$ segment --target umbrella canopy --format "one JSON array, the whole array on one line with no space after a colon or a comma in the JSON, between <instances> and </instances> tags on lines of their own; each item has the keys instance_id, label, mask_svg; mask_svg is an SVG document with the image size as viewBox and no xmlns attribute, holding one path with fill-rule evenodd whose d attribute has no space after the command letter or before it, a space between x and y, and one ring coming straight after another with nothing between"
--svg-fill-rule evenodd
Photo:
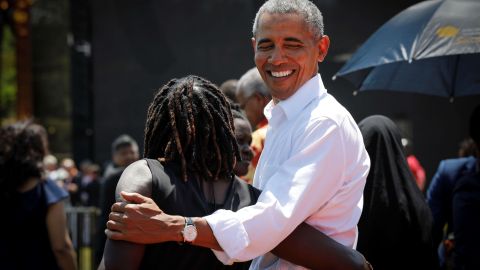
<instances>
[{"instance_id":1,"label":"umbrella canopy","mask_svg":"<svg viewBox=\"0 0 480 270\"><path fill-rule=\"evenodd\" d=\"M480 94L480 0L431 0L418 3L401 12L387 22L368 39L334 77L343 77L353 83L358 90L385 90L411 92L450 97Z\"/></svg>"}]
</instances>

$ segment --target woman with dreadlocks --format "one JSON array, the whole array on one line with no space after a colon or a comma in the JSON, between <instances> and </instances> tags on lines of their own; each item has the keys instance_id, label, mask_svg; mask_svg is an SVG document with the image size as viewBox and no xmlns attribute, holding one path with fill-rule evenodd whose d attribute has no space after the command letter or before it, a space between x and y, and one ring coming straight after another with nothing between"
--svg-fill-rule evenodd
<instances>
[{"instance_id":1,"label":"woman with dreadlocks","mask_svg":"<svg viewBox=\"0 0 480 270\"><path fill-rule=\"evenodd\" d=\"M235 161L241 159L234 131L232 114L227 100L213 84L201 77L189 76L181 79L173 79L160 89L154 98L147 112L144 141L144 159L136 162L127 167L121 178L117 187L117 192L121 190L138 192L153 199L165 212L186 216L209 214L220 208L235 210L255 203L259 191L235 177L233 172ZM104 264L107 269L127 268L160 269L222 269L226 267L217 260L211 250L191 245L174 242L143 246L107 240L104 256ZM228 267L234 269L248 269L248 263L241 263Z\"/></svg>"},{"instance_id":2,"label":"woman with dreadlocks","mask_svg":"<svg viewBox=\"0 0 480 270\"><path fill-rule=\"evenodd\" d=\"M148 109L144 140L144 159L136 162L126 168L117 186L116 195L118 201L125 200L149 207L153 216L164 212L174 216L167 216L173 218L183 216L175 221L184 228L176 242L171 241L155 244L107 240L100 269L248 269L249 261L226 266L217 260L211 249L197 246L194 242L197 232L189 217L207 215L221 208L235 211L243 207L254 204L260 192L234 175L235 162L242 160L235 137L234 123L229 103L217 87L205 79L195 76L188 76L180 79L173 79L160 89ZM310 226L302 224L273 251L281 257L316 269L363 269L363 258L360 254L337 243ZM135 196L139 196L148 201L147 205L135 200ZM143 220L150 218L137 212ZM111 212L110 217L119 214ZM148 234L141 237L148 238ZM327 260L334 261L329 264Z\"/></svg>"}]
</instances>

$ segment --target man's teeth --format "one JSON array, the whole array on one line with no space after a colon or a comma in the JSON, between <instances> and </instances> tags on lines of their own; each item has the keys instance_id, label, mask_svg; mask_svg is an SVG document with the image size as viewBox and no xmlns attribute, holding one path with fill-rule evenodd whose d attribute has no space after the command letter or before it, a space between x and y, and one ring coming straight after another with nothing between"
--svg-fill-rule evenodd
<instances>
[{"instance_id":1,"label":"man's teeth","mask_svg":"<svg viewBox=\"0 0 480 270\"><path fill-rule=\"evenodd\" d=\"M284 71L276 72L272 71L271 73L273 77L277 77L277 78L281 77L285 77L289 75L294 71L290 70L288 71Z\"/></svg>"}]
</instances>

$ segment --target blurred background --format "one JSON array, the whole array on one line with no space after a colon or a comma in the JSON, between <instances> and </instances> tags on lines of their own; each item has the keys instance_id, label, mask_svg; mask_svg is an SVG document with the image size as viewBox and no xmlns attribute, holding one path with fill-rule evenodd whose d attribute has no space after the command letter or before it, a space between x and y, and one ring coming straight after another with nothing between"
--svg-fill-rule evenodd
<instances>
[{"instance_id":1,"label":"blurred background","mask_svg":"<svg viewBox=\"0 0 480 270\"><path fill-rule=\"evenodd\" d=\"M71 158L78 164L87 161L101 165L111 158L111 142L121 134L130 134L143 147L142 138L147 107L157 89L172 78L193 74L205 77L218 85L229 79L237 79L254 65L250 40L252 23L257 10L263 2L258 0L214 0L204 1L182 0L159 1L149 0L0 0L0 42L1 46L0 81L0 123L4 124L31 117L47 127L52 154L60 159ZM425 169L427 186L441 159L457 157L460 142L467 137L469 116L475 105L480 104L480 96L457 98L452 102L446 98L403 93L381 92L362 92L357 95L352 94L356 89L348 82L342 79L332 80L332 76L342 67L355 51L373 32L390 18L407 7L420 1L411 0L397 1L365 0L318 0L314 1L323 13L326 33L331 38L331 46L326 61L319 66L326 88L352 113L357 122L372 114L382 114L391 118L400 126L409 142L411 149Z\"/></svg>"}]
</instances>

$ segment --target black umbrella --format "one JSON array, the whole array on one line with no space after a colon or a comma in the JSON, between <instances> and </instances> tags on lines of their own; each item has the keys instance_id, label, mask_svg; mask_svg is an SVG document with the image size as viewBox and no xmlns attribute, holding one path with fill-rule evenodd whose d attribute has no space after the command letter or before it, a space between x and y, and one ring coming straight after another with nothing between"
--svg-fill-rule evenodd
<instances>
[{"instance_id":1,"label":"black umbrella","mask_svg":"<svg viewBox=\"0 0 480 270\"><path fill-rule=\"evenodd\" d=\"M368 39L334 77L343 77L353 83L358 90L382 90L410 92L449 97L473 95L480 94L480 0L431 0L422 2L412 6L401 12L387 22Z\"/></svg>"}]
</instances>

